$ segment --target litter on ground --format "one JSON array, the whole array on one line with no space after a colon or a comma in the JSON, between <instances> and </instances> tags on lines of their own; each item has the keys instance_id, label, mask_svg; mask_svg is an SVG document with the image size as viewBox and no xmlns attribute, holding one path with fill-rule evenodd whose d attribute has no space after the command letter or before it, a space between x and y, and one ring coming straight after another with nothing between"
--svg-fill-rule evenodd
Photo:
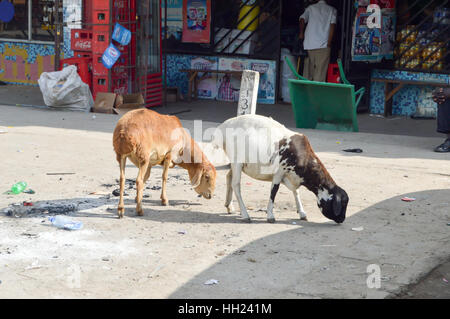
<instances>
[{"instance_id":1,"label":"litter on ground","mask_svg":"<svg viewBox=\"0 0 450 319\"><path fill-rule=\"evenodd\" d=\"M215 279L211 279L207 281L203 284L206 285L211 285L218 284L219 282L219 281Z\"/></svg>"}]
</instances>

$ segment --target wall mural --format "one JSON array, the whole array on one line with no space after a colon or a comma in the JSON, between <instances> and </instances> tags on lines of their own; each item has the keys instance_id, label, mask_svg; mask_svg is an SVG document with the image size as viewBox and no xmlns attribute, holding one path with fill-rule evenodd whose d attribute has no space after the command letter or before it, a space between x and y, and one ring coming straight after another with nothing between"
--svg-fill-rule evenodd
<instances>
[{"instance_id":1,"label":"wall mural","mask_svg":"<svg viewBox=\"0 0 450 319\"><path fill-rule=\"evenodd\" d=\"M20 43L12 41L0 41L0 81L13 84L30 85L38 85L37 80L42 72L50 72L54 71L54 59L55 53L53 44ZM82 0L64 0L63 15L64 22L68 23L68 27L64 27L64 45L62 46L63 58L68 58L73 56L73 52L70 48L70 28L80 28L79 23L75 23L81 20L81 4Z\"/></svg>"},{"instance_id":2,"label":"wall mural","mask_svg":"<svg viewBox=\"0 0 450 319\"><path fill-rule=\"evenodd\" d=\"M0 42L0 80L6 82L16 84L37 85L37 81L41 73L54 71L54 48L52 45L30 44L7 42Z\"/></svg>"}]
</instances>

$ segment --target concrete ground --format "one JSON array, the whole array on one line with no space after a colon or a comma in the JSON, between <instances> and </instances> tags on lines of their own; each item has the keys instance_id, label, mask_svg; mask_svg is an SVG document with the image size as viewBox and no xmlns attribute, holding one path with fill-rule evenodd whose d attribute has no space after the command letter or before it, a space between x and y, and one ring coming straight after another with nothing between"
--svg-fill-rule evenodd
<instances>
[{"instance_id":1,"label":"concrete ground","mask_svg":"<svg viewBox=\"0 0 450 319\"><path fill-rule=\"evenodd\" d=\"M7 132L0 135L0 149L3 155L0 164L0 211L11 204L31 200L36 205L48 203L77 203L78 209L69 216L84 223L83 229L76 231L59 230L51 226L45 213L15 218L0 213L0 298L345 298L428 297L437 297L428 292L449 292L448 267L435 269L436 278L426 277L433 269L447 261L450 255L449 235L450 209L450 154L436 154L431 149L443 139L434 133L434 121L394 120L360 115L360 133L299 130L308 136L314 149L337 183L348 192L350 199L346 221L340 226L322 217L313 194L302 188L300 193L309 221L299 222L292 196L285 188L281 188L275 203L276 224L267 224L264 210L268 200L270 184L243 177L243 197L254 223L242 224L239 214L227 215L224 207L225 171L219 169L215 196L210 200L199 199L190 187L186 172L181 169L171 169L168 190L170 206L164 207L159 204L160 167L154 167L145 193L143 217L136 217L132 182L127 187L126 216L122 221L116 218L117 198L110 194L118 187L119 170L112 148L112 131L119 118L115 115L56 111L22 106L0 106L0 127ZM193 119L204 118L203 129L213 127L235 112L235 105L227 103L197 102L192 104L179 103L157 110L166 113L175 113L188 109L192 111L178 114L184 126L193 129ZM292 116L288 105L273 107L260 105L257 113L271 116L292 128ZM24 179L36 194L4 195L13 184ZM376 273L368 273L372 266L379 270L380 288L369 288L368 284ZM421 285L430 278L431 286L421 295L414 284L423 278ZM134 180L138 170L128 163L126 177ZM12 87L7 95L0 87L1 104L12 98ZM364 149L362 154L344 153L342 149L357 147ZM405 196L417 198L414 202L400 201ZM204 285L210 279L219 280L217 285ZM69 175L47 175L51 173L74 173ZM15 104L33 104L19 100ZM392 130L396 135L383 134Z\"/></svg>"}]
</instances>

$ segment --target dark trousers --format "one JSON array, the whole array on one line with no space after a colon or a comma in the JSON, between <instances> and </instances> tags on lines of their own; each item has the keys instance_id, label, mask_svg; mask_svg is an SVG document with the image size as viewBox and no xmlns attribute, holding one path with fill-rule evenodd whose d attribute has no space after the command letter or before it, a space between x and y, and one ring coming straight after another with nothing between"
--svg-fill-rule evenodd
<instances>
[{"instance_id":1,"label":"dark trousers","mask_svg":"<svg viewBox=\"0 0 450 319\"><path fill-rule=\"evenodd\" d=\"M446 134L450 134L450 99L446 99L446 100L443 104L438 104L437 125L437 132Z\"/></svg>"}]
</instances>

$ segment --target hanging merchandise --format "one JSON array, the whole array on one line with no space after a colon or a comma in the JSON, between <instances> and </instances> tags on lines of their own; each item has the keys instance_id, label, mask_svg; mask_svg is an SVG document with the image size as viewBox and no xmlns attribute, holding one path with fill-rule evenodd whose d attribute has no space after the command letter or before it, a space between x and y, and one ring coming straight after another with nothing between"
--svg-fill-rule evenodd
<instances>
[{"instance_id":1,"label":"hanging merchandise","mask_svg":"<svg viewBox=\"0 0 450 319\"><path fill-rule=\"evenodd\" d=\"M210 43L210 36L211 14L211 0L183 0L183 27L182 42L195 43Z\"/></svg>"},{"instance_id":2,"label":"hanging merchandise","mask_svg":"<svg viewBox=\"0 0 450 319\"><path fill-rule=\"evenodd\" d=\"M257 5L255 0L251 0L249 1L243 1L244 3L247 2L246 5L242 6L242 9L240 10L239 17L239 22L242 18L243 20L238 24L237 29L242 30L255 31L258 27L259 19L258 21L258 16L260 11L260 7Z\"/></svg>"},{"instance_id":3,"label":"hanging merchandise","mask_svg":"<svg viewBox=\"0 0 450 319\"><path fill-rule=\"evenodd\" d=\"M107 48L103 54L102 58L102 62L105 67L105 68L110 69L116 62L119 58L121 54L119 50L111 43L108 48Z\"/></svg>"},{"instance_id":4,"label":"hanging merchandise","mask_svg":"<svg viewBox=\"0 0 450 319\"><path fill-rule=\"evenodd\" d=\"M381 58L390 59L394 59L394 50L396 37L395 36L396 31L395 27L397 22L396 21L396 16L395 11L391 10L384 10L382 14L381 42L381 53L380 51Z\"/></svg>"},{"instance_id":5,"label":"hanging merchandise","mask_svg":"<svg viewBox=\"0 0 450 319\"><path fill-rule=\"evenodd\" d=\"M129 30L122 26L118 23L116 23L114 29L112 36L112 39L118 42L123 46L128 45L131 40L131 33Z\"/></svg>"},{"instance_id":6,"label":"hanging merchandise","mask_svg":"<svg viewBox=\"0 0 450 319\"><path fill-rule=\"evenodd\" d=\"M372 18L372 12L367 12L367 7L359 7L354 23L352 49L352 61L359 61L378 62L384 59L393 59L393 54L395 39L395 35L396 15L394 10L385 8L381 10L381 28L370 28L367 23L368 19ZM394 3L394 1L377 1L381 4L388 6Z\"/></svg>"},{"instance_id":7,"label":"hanging merchandise","mask_svg":"<svg viewBox=\"0 0 450 319\"><path fill-rule=\"evenodd\" d=\"M357 14L354 26L353 41L352 52L352 56L354 61L372 61L377 60L377 57L381 50L381 30L377 28L369 28L367 25L367 20L371 13L367 13L364 7L360 7Z\"/></svg>"}]
</instances>

